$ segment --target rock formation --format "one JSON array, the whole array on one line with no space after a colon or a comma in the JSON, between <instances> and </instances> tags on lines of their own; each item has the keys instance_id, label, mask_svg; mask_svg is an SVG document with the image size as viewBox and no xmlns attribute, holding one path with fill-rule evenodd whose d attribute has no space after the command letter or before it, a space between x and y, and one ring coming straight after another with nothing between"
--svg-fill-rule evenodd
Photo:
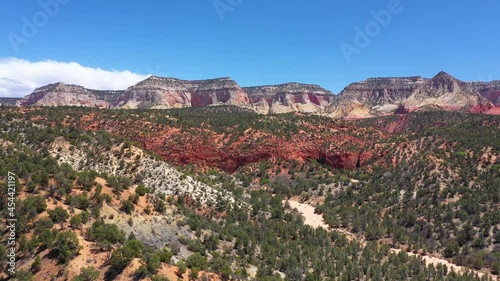
<instances>
[{"instance_id":1,"label":"rock formation","mask_svg":"<svg viewBox=\"0 0 500 281\"><path fill-rule=\"evenodd\" d=\"M493 100L498 99L495 85L486 83L467 83L459 80L444 72L441 72L429 80L421 77L393 78L374 78L349 85L339 94L338 101L330 104L329 113L331 117L358 118L363 118L388 114L409 112L428 108L435 109L470 112L475 113L490 113L495 107Z\"/></svg>"},{"instance_id":2,"label":"rock formation","mask_svg":"<svg viewBox=\"0 0 500 281\"><path fill-rule=\"evenodd\" d=\"M191 81L153 76L123 91L101 91L87 89L81 86L60 83L52 84L36 89L33 93L17 101L17 106L81 106L107 108L140 109L161 109L223 105L234 105L252 109L261 114L275 114L295 112L320 114L338 118L354 119L391 114L403 114L414 111L430 109L460 111L476 113L500 114L500 81L486 82L463 82L444 72L440 73L429 79L418 76L394 78L373 78L350 84L338 96L317 85L292 83L270 86L262 86L241 88L232 78L221 78ZM0 103L13 104L12 100L0 101Z\"/></svg>"},{"instance_id":3,"label":"rock formation","mask_svg":"<svg viewBox=\"0 0 500 281\"><path fill-rule=\"evenodd\" d=\"M0 106L15 106L17 102L18 100L19 102L20 98L0 98Z\"/></svg>"},{"instance_id":4,"label":"rock formation","mask_svg":"<svg viewBox=\"0 0 500 281\"><path fill-rule=\"evenodd\" d=\"M245 92L240 88L236 82L229 78L222 78L206 80L189 81L170 78L164 78L153 76L127 89L123 94L119 96L117 102L114 106L122 108L148 108L159 109L189 107L198 107L212 105L230 104L233 105L248 105L248 98Z\"/></svg>"},{"instance_id":5,"label":"rock formation","mask_svg":"<svg viewBox=\"0 0 500 281\"><path fill-rule=\"evenodd\" d=\"M498 81L486 82L469 82L468 85L473 91L477 91L482 96L490 101L497 106L500 106L500 80L496 80Z\"/></svg>"},{"instance_id":6,"label":"rock formation","mask_svg":"<svg viewBox=\"0 0 500 281\"><path fill-rule=\"evenodd\" d=\"M275 114L293 112L315 113L323 111L334 99L335 97L333 93L317 85L302 84L296 83L289 83L273 86L268 86L248 87L243 89L247 92L253 108L259 113L264 114Z\"/></svg>"},{"instance_id":7,"label":"rock formation","mask_svg":"<svg viewBox=\"0 0 500 281\"><path fill-rule=\"evenodd\" d=\"M15 102L19 106L80 106L91 107L108 108L110 107L110 103L117 94L119 94L119 91L104 91L90 90L78 85L70 85L62 83L54 83L37 89L31 94Z\"/></svg>"}]
</instances>

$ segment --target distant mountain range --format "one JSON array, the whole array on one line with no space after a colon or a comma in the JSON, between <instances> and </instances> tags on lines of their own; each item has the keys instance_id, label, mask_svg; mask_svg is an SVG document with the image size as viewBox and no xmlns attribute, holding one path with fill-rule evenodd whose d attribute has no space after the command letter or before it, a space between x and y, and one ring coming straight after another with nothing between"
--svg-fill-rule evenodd
<instances>
[{"instance_id":1,"label":"distant mountain range","mask_svg":"<svg viewBox=\"0 0 500 281\"><path fill-rule=\"evenodd\" d=\"M50 84L37 89L32 93L23 98L0 98L0 104L14 106L80 106L117 109L160 109L225 105L232 105L250 108L261 114L274 114L296 112L319 114L339 118L354 119L432 109L492 114L500 114L500 81L484 82L467 82L461 81L444 72L440 72L432 78L412 77L388 78L372 78L351 84L337 95L317 85L290 83L278 85L250 87L240 87L232 78L222 78L192 81L152 76L124 90L110 91L91 90L80 86L61 83Z\"/></svg>"}]
</instances>

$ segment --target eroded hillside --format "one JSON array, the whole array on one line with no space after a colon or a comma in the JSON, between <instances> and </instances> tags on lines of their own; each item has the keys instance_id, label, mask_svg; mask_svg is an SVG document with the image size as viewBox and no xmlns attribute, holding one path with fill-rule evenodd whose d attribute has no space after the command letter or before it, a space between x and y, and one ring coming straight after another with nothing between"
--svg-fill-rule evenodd
<instances>
[{"instance_id":1,"label":"eroded hillside","mask_svg":"<svg viewBox=\"0 0 500 281\"><path fill-rule=\"evenodd\" d=\"M14 172L19 178L18 203L22 226L18 230L19 280L52 278L63 280L98 275L98 279L112 280L178 278L203 278L204 273L216 279L287 280L493 280L500 271L499 244L499 141L500 120L494 116L439 112L427 112L354 121L342 121L301 114L263 116L235 107L158 110L107 110L68 108L1 108L1 173ZM331 231L306 225L300 214L282 202L289 198L313 204ZM444 263L428 264L428 259L442 260L469 269L454 273ZM82 264L91 268L81 273L79 268ZM2 213L7 198L2 193Z\"/></svg>"}]
</instances>

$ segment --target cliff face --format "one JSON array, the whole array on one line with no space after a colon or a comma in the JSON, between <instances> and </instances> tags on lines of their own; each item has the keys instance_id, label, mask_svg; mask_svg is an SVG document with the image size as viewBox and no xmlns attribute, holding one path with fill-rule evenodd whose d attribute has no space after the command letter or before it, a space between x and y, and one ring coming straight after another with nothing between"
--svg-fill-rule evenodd
<instances>
[{"instance_id":1,"label":"cliff face","mask_svg":"<svg viewBox=\"0 0 500 281\"><path fill-rule=\"evenodd\" d=\"M249 100L247 95L239 85L233 80L229 78L220 78L218 79L194 81L189 82L195 87L191 104L194 107L199 107L211 105L228 104L232 105L247 106L249 105Z\"/></svg>"},{"instance_id":2,"label":"cliff face","mask_svg":"<svg viewBox=\"0 0 500 281\"><path fill-rule=\"evenodd\" d=\"M17 105L24 106L80 106L103 107L131 109L139 108L148 109L161 109L191 107L200 107L216 105L233 105L251 108L262 114L296 112L302 112L315 113L325 109L335 96L330 92L316 85L311 85L291 83L274 86L251 87L243 89L231 78L221 78L205 80L196 80L192 81L153 76L123 91L100 91L87 89L83 87L74 85L67 85L62 83L52 84L38 89L20 101Z\"/></svg>"},{"instance_id":3,"label":"cliff face","mask_svg":"<svg viewBox=\"0 0 500 281\"><path fill-rule=\"evenodd\" d=\"M166 108L175 108L189 106L191 102L191 89L181 80L170 78L162 78L153 76L130 87L122 94L118 97L114 107L127 108L153 108L157 109Z\"/></svg>"},{"instance_id":4,"label":"cliff face","mask_svg":"<svg viewBox=\"0 0 500 281\"><path fill-rule=\"evenodd\" d=\"M0 106L15 106L16 104L20 99L21 98L0 98Z\"/></svg>"},{"instance_id":5,"label":"cliff face","mask_svg":"<svg viewBox=\"0 0 500 281\"><path fill-rule=\"evenodd\" d=\"M394 112L398 107L398 105L408 98L425 80L421 77L414 77L390 78L372 78L356 83L351 84L344 89L338 96L338 100L330 105L329 111L330 115L334 117L361 118L379 114L385 114Z\"/></svg>"},{"instance_id":6,"label":"cliff face","mask_svg":"<svg viewBox=\"0 0 500 281\"><path fill-rule=\"evenodd\" d=\"M466 83L455 78L444 72L441 72L424 83L402 104L411 111L426 106L431 106L447 110L456 110L467 111L477 113L483 113L495 106L489 101L481 96L478 92L471 89Z\"/></svg>"},{"instance_id":7,"label":"cliff face","mask_svg":"<svg viewBox=\"0 0 500 281\"><path fill-rule=\"evenodd\" d=\"M143 148L179 165L191 164L200 167L210 167L233 173L246 165L263 161L279 161L303 163L310 160L315 160L328 166L340 169L354 169L365 166L369 163L381 158L381 151L370 145L371 141L367 136L367 130L351 126L340 125L336 121L328 122L317 119L310 121L301 121L300 125L307 130L298 130L292 133L283 128L292 128L292 122L285 116L260 117L255 119L256 113L250 113L246 118L257 120L274 120L276 127L284 126L274 131L267 131L260 128L260 121L240 131L231 126L224 126L222 132L211 128L209 120L204 128L180 123L165 124L142 120L122 120L116 116L103 115L105 112L94 112L88 115L73 120L72 124L86 131L103 130L113 135L126 137L141 144ZM220 119L229 119L239 114L233 112L219 112ZM382 138L388 137L381 131L376 131L377 137ZM213 112L216 108L204 109Z\"/></svg>"},{"instance_id":8,"label":"cliff face","mask_svg":"<svg viewBox=\"0 0 500 281\"><path fill-rule=\"evenodd\" d=\"M273 86L266 86L250 87L244 88L248 95L251 104L258 113L265 114L272 114L294 112L316 113L322 111L333 101L335 97L333 93L317 85L313 85L296 83L289 83Z\"/></svg>"},{"instance_id":9,"label":"cliff face","mask_svg":"<svg viewBox=\"0 0 500 281\"><path fill-rule=\"evenodd\" d=\"M102 98L101 94L106 97L106 91L89 90L81 86L64 84L65 83L57 83L55 84L51 84L37 89L31 94L15 102L19 106L81 106L90 107L109 108L110 104Z\"/></svg>"},{"instance_id":10,"label":"cliff face","mask_svg":"<svg viewBox=\"0 0 500 281\"><path fill-rule=\"evenodd\" d=\"M243 105L248 105L248 98L245 92L238 86L236 82L229 78L222 78L216 79L191 81L168 78L155 77L153 76L127 89L118 99L114 107L129 108L169 108L192 107L197 107L222 104Z\"/></svg>"},{"instance_id":11,"label":"cliff face","mask_svg":"<svg viewBox=\"0 0 500 281\"><path fill-rule=\"evenodd\" d=\"M468 83L458 80L443 71L430 79L425 79L421 77L395 78L375 78L352 84L345 88L339 95L338 101L331 104L329 110L330 115L334 117L355 118L362 118L387 114L403 113L430 108L478 113L491 113L495 108L493 100L497 99L497 87L489 83Z\"/></svg>"},{"instance_id":12,"label":"cliff face","mask_svg":"<svg viewBox=\"0 0 500 281\"><path fill-rule=\"evenodd\" d=\"M477 91L482 96L490 101L497 106L500 106L500 81L496 80L498 81L486 82L469 82L468 85L473 91Z\"/></svg>"},{"instance_id":13,"label":"cliff face","mask_svg":"<svg viewBox=\"0 0 500 281\"><path fill-rule=\"evenodd\" d=\"M153 76L123 91L104 91L92 90L76 85L67 85L62 83L52 84L36 89L33 93L15 102L19 106L78 106L133 109L137 108L150 109L161 109L191 107L200 107L216 105L233 105L250 108L261 114L276 114L294 112L321 114L336 118L356 119L389 114L402 114L418 110L437 109L477 113L500 114L500 81L486 82L463 82L442 71L434 77L429 79L418 76L395 78L372 78L348 85L338 96L317 85L290 83L278 85L241 88L232 78L222 78L192 81Z\"/></svg>"}]
</instances>

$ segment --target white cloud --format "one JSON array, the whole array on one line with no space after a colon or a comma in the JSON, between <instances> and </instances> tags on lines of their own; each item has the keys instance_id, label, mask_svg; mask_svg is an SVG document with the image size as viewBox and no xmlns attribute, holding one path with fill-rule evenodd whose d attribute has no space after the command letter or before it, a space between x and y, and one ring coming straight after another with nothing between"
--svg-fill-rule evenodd
<instances>
[{"instance_id":1,"label":"white cloud","mask_svg":"<svg viewBox=\"0 0 500 281\"><path fill-rule=\"evenodd\" d=\"M118 90L125 89L132 85L147 78L149 76L135 73L129 71L105 70L98 68L85 67L75 62L63 62L48 60L36 62L15 58L0 58L0 96L7 97L20 97L31 93L34 89L51 83L60 82L79 85L92 89L105 90Z\"/></svg>"}]
</instances>

